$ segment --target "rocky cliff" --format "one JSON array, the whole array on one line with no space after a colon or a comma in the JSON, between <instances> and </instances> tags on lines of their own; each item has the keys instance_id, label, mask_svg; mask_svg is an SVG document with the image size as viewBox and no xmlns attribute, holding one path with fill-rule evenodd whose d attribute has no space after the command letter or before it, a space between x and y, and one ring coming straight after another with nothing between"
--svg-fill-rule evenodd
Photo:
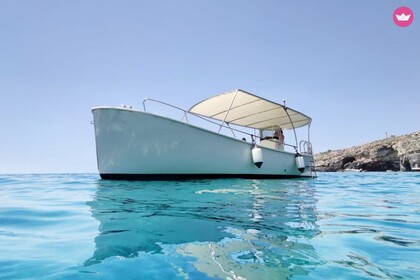
<instances>
[{"instance_id":1,"label":"rocky cliff","mask_svg":"<svg viewBox=\"0 0 420 280\"><path fill-rule=\"evenodd\" d=\"M344 149L332 151L331 150L321 153L315 155L315 163L318 171L389 171L412 171L420 167L420 131L414 133L401 136L393 136L366 144Z\"/></svg>"}]
</instances>

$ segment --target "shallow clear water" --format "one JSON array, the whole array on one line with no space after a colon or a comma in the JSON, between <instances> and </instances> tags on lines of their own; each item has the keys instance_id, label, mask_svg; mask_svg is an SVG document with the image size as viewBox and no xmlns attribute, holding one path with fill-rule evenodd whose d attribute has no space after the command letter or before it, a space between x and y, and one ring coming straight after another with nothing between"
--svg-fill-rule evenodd
<instances>
[{"instance_id":1,"label":"shallow clear water","mask_svg":"<svg viewBox=\"0 0 420 280\"><path fill-rule=\"evenodd\" d=\"M102 181L94 174L0 175L0 279L420 279L420 173L321 173L317 179L293 180L205 180L178 182L146 182Z\"/></svg>"}]
</instances>

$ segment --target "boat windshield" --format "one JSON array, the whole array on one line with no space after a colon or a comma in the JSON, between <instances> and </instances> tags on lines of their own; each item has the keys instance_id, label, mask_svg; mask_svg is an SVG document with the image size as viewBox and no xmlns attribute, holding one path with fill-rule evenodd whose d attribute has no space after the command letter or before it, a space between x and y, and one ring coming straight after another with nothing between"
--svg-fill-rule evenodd
<instances>
[{"instance_id":1,"label":"boat windshield","mask_svg":"<svg viewBox=\"0 0 420 280\"><path fill-rule=\"evenodd\" d=\"M273 137L275 132L275 130L260 130L260 137L261 139Z\"/></svg>"}]
</instances>

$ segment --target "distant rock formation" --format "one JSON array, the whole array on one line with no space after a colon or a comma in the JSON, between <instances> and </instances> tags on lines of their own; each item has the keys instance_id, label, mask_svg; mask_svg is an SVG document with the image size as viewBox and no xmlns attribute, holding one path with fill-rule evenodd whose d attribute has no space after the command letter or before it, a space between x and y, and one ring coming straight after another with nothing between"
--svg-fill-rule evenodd
<instances>
[{"instance_id":1,"label":"distant rock formation","mask_svg":"<svg viewBox=\"0 0 420 280\"><path fill-rule=\"evenodd\" d=\"M413 171L420 168L420 131L402 136L393 136L366 144L349 148L339 150L323 152L315 155L315 162L317 171L407 171Z\"/></svg>"}]
</instances>

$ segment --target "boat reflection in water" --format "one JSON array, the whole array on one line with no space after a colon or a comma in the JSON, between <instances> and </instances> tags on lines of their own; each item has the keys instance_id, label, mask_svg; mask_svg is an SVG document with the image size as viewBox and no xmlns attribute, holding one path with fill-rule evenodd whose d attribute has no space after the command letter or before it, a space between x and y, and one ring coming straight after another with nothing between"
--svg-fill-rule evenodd
<instances>
[{"instance_id":1,"label":"boat reflection in water","mask_svg":"<svg viewBox=\"0 0 420 280\"><path fill-rule=\"evenodd\" d=\"M89 203L93 217L100 222L99 233L95 240L96 247L92 257L85 262L85 271L98 272L111 262L132 260L131 264L137 259L139 263L133 273L140 277L148 277L165 272L165 277L175 277L201 279L211 277L227 279L257 279L307 274L319 262L316 253L308 241L319 232L316 222L314 189L311 185L311 180L250 180L231 179L227 180L207 180L176 182L150 182L100 181L94 199Z\"/></svg>"}]
</instances>

